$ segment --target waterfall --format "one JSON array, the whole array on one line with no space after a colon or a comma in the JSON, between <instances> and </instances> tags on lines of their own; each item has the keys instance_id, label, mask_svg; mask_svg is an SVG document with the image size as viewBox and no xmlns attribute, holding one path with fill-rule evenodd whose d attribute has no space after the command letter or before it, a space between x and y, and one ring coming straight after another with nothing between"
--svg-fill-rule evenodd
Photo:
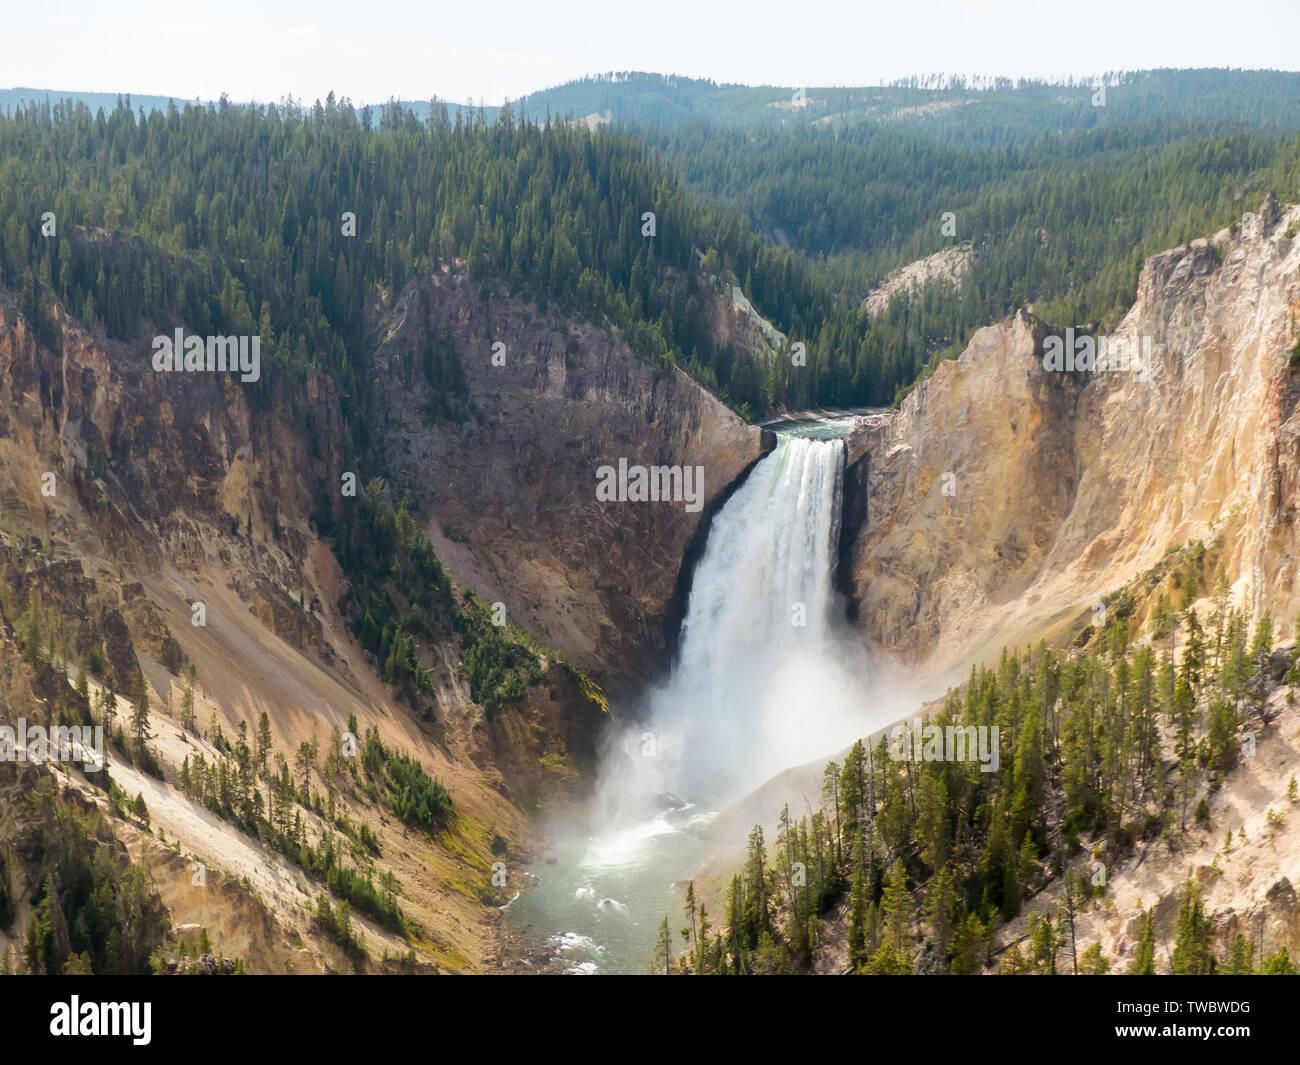
<instances>
[{"instance_id":1,"label":"waterfall","mask_svg":"<svg viewBox=\"0 0 1300 1065\"><path fill-rule=\"evenodd\" d=\"M650 694L641 724L624 742L622 756L612 758L601 791L620 821L642 817L667 794L713 803L738 796L785 768L831 754L861 734L866 657L836 609L832 578L837 555L844 449L842 439L820 440L781 434L777 448L753 469L745 482L713 518L704 552L694 573L678 656L666 685Z\"/></svg>"},{"instance_id":2,"label":"waterfall","mask_svg":"<svg viewBox=\"0 0 1300 1065\"><path fill-rule=\"evenodd\" d=\"M666 684L648 694L633 724L603 757L596 802L585 823L556 823L548 860L535 868L536 883L509 907L513 927L547 929L554 960L572 972L642 972L662 916L681 911L680 882L695 875L709 846L706 828L719 810L787 767L828 759L879 724L883 706L874 704L863 647L846 625L831 584L837 553L844 446L842 439L814 439L780 432L776 450L762 460L712 520L704 551L694 572L678 655Z\"/></svg>"}]
</instances>

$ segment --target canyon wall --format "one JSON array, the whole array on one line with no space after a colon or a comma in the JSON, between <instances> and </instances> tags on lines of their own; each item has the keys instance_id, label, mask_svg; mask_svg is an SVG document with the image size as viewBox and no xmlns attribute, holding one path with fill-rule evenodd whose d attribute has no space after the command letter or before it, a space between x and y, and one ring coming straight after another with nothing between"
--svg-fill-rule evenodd
<instances>
[{"instance_id":1,"label":"canyon wall","mask_svg":"<svg viewBox=\"0 0 1300 1065\"><path fill-rule=\"evenodd\" d=\"M643 683L664 667L680 605L682 568L718 501L772 445L770 435L744 422L680 370L656 371L636 357L621 337L610 331L547 313L498 289L486 292L460 277L445 274L408 285L381 329L373 360L371 408L384 414L374 429L389 468L428 518L428 533L455 576L544 640L615 692ZM630 465L698 467L703 470L703 497L697 510L678 502L600 502L596 497L597 469L622 459Z\"/></svg>"},{"instance_id":2,"label":"canyon wall","mask_svg":"<svg viewBox=\"0 0 1300 1065\"><path fill-rule=\"evenodd\" d=\"M682 568L718 500L762 453L765 437L679 371L655 373L614 333L550 314L446 275L409 285L378 325L359 372L360 396L317 368L288 368L264 350L261 381L247 386L225 374L153 372L148 322L131 342L107 340L55 306L44 338L6 292L0 298L0 720L44 722L56 701L75 701L70 679L99 656L104 663L89 692L109 687L123 700L145 684L152 708L149 747L160 777L115 757L111 777L130 795L145 795L154 832L211 870L213 884L248 880L267 929L253 949L232 922L215 923L218 905L178 876L153 881L176 926L203 922L256 970L348 968L351 964L311 923L311 903L325 889L280 855L187 797L178 779L185 760L221 758L212 725L230 739L268 714L274 748L292 764L303 743L327 746L334 729L374 730L389 750L407 752L450 791L457 812L439 834L413 828L325 777L320 754L308 780L318 796L335 789L339 812L378 841L360 862L370 876L397 875L403 912L418 925L417 965L470 971L490 966L496 950L491 864L504 859L517 871L537 838L531 810L583 793L608 714L599 690L582 674L543 652L539 681L490 715L471 698L459 635L418 648L433 681L434 712L421 718L379 677L380 663L358 645L340 608L349 583L316 519L351 503L340 491L340 474L355 471L360 487L386 476L394 501L409 496L452 574L509 609L510 619L548 646L614 680L663 667ZM702 505L596 502L596 467L627 462L704 467ZM412 944L356 914L353 921L372 958L403 955ZM93 782L72 774L56 778L83 803L106 807ZM34 619L60 667L37 665L25 627ZM190 664L196 668L194 727L181 723L179 702ZM301 806L309 842L338 827ZM124 823L117 836L138 853L149 840ZM505 367L492 366L490 339L507 344ZM206 608L206 624L191 624L196 601ZM173 639L181 665L164 662Z\"/></svg>"},{"instance_id":3,"label":"canyon wall","mask_svg":"<svg viewBox=\"0 0 1300 1065\"><path fill-rule=\"evenodd\" d=\"M1048 327L1028 311L977 332L960 358L942 363L891 415L860 423L849 442L848 511L860 519L846 539L842 572L863 638L915 674L956 676L968 665L1074 618L1180 544L1221 540L1223 568L1237 598L1257 612L1268 608L1287 630L1300 607L1296 502L1300 497L1300 373L1288 364L1300 301L1300 242L1292 237L1300 209L1282 210L1270 197L1246 232L1223 231L1147 259L1140 277L1136 301L1112 334L1135 345L1150 338L1150 371L1050 371L1042 364Z\"/></svg>"}]
</instances>

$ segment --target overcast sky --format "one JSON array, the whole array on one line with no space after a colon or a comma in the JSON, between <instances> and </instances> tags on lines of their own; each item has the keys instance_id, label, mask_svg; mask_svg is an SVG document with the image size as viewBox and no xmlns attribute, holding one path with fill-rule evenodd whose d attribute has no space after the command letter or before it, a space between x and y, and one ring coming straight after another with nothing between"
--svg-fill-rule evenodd
<instances>
[{"instance_id":1,"label":"overcast sky","mask_svg":"<svg viewBox=\"0 0 1300 1065\"><path fill-rule=\"evenodd\" d=\"M431 0L223 0L206 4L128 0L42 0L5 10L0 86L217 98L278 100L289 94L309 102L332 90L359 103L430 97L493 104L590 73L639 69L745 83L800 86L872 84L926 72L1055 77L1171 66L1300 69L1300 0L688 0L478 0L447 4Z\"/></svg>"}]
</instances>

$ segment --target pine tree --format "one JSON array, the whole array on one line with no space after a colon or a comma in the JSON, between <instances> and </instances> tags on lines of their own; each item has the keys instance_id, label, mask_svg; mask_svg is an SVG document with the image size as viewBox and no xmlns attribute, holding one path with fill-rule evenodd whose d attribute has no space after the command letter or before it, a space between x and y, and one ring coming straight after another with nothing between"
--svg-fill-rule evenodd
<instances>
[{"instance_id":1,"label":"pine tree","mask_svg":"<svg viewBox=\"0 0 1300 1065\"><path fill-rule=\"evenodd\" d=\"M701 903L699 910L699 924L698 943L693 961L692 970L698 975L718 975L720 951L715 954L710 936L711 927L709 921L707 907Z\"/></svg>"},{"instance_id":2,"label":"pine tree","mask_svg":"<svg viewBox=\"0 0 1300 1065\"><path fill-rule=\"evenodd\" d=\"M272 738L271 727L267 713L264 709L259 716L258 730L256 745L256 759L260 775L265 775L267 768L267 760L272 748Z\"/></svg>"},{"instance_id":3,"label":"pine tree","mask_svg":"<svg viewBox=\"0 0 1300 1065\"><path fill-rule=\"evenodd\" d=\"M1100 943L1093 943L1084 953L1081 960L1079 971L1085 975L1104 975L1109 971L1110 963L1103 953Z\"/></svg>"},{"instance_id":4,"label":"pine tree","mask_svg":"<svg viewBox=\"0 0 1300 1065\"><path fill-rule=\"evenodd\" d=\"M952 932L952 917L956 896L956 885L951 866L946 865L930 880L923 909L923 916L932 928L935 951L941 963L946 966L948 961L948 950Z\"/></svg>"},{"instance_id":5,"label":"pine tree","mask_svg":"<svg viewBox=\"0 0 1300 1065\"><path fill-rule=\"evenodd\" d=\"M1238 933L1229 946L1218 969L1219 973L1225 975L1249 975L1251 971L1252 948L1243 934Z\"/></svg>"},{"instance_id":6,"label":"pine tree","mask_svg":"<svg viewBox=\"0 0 1300 1065\"><path fill-rule=\"evenodd\" d=\"M696 899L693 880L687 883L684 907L684 912L689 919L690 943L690 948L693 955L699 952L699 942L697 934L696 917Z\"/></svg>"},{"instance_id":7,"label":"pine tree","mask_svg":"<svg viewBox=\"0 0 1300 1065\"><path fill-rule=\"evenodd\" d=\"M1028 931L1032 949L1032 957L1037 972L1047 975L1057 975L1057 956L1061 943L1051 917L1033 914L1030 918Z\"/></svg>"},{"instance_id":8,"label":"pine tree","mask_svg":"<svg viewBox=\"0 0 1300 1065\"><path fill-rule=\"evenodd\" d=\"M132 704L131 725L134 742L134 753L137 760L144 756L145 749L145 742L149 734L149 701L144 679L141 675L137 680L137 685L132 697Z\"/></svg>"},{"instance_id":9,"label":"pine tree","mask_svg":"<svg viewBox=\"0 0 1300 1065\"><path fill-rule=\"evenodd\" d=\"M1268 957L1263 960L1258 971L1262 975L1296 975L1300 970L1290 959L1287 949L1283 947L1275 954Z\"/></svg>"},{"instance_id":10,"label":"pine tree","mask_svg":"<svg viewBox=\"0 0 1300 1065\"><path fill-rule=\"evenodd\" d=\"M957 975L970 975L979 973L984 966L988 943L988 930L974 911L968 911L954 926L950 972Z\"/></svg>"},{"instance_id":11,"label":"pine tree","mask_svg":"<svg viewBox=\"0 0 1300 1065\"><path fill-rule=\"evenodd\" d=\"M182 696L181 707L181 723L183 728L190 731L194 730L196 726L194 689L192 683L187 680Z\"/></svg>"},{"instance_id":12,"label":"pine tree","mask_svg":"<svg viewBox=\"0 0 1300 1065\"><path fill-rule=\"evenodd\" d=\"M1175 945L1173 955L1173 972L1177 975L1208 975L1214 972L1215 960L1211 951L1212 923L1205 914L1203 904L1194 882L1189 880L1185 885L1175 927Z\"/></svg>"},{"instance_id":13,"label":"pine tree","mask_svg":"<svg viewBox=\"0 0 1300 1065\"><path fill-rule=\"evenodd\" d=\"M832 760L826 764L823 775L822 801L823 809L830 811L833 829L833 839L834 861L837 867L842 863L842 840L840 824L839 780L841 769L838 763Z\"/></svg>"},{"instance_id":14,"label":"pine tree","mask_svg":"<svg viewBox=\"0 0 1300 1065\"><path fill-rule=\"evenodd\" d=\"M863 837L859 834L855 843L849 911L849 924L848 943L850 963L855 969L864 963L869 952L868 935L868 916L872 900Z\"/></svg>"},{"instance_id":15,"label":"pine tree","mask_svg":"<svg viewBox=\"0 0 1300 1065\"><path fill-rule=\"evenodd\" d=\"M1068 934L1070 949L1072 973L1078 975L1078 964L1077 945L1075 927L1075 897L1076 879L1072 870L1067 867L1062 878L1062 919L1060 923L1064 933Z\"/></svg>"},{"instance_id":16,"label":"pine tree","mask_svg":"<svg viewBox=\"0 0 1300 1065\"><path fill-rule=\"evenodd\" d=\"M913 902L907 887L907 873L900 858L892 865L882 902L882 916L884 934L880 945L868 964L867 971L874 975L898 975L912 972L912 965L908 944L911 920L913 915Z\"/></svg>"},{"instance_id":17,"label":"pine tree","mask_svg":"<svg viewBox=\"0 0 1300 1065\"><path fill-rule=\"evenodd\" d=\"M666 915L659 928L657 943L656 957L662 963L665 976L671 974L671 950L672 946L671 933L668 919Z\"/></svg>"},{"instance_id":18,"label":"pine tree","mask_svg":"<svg viewBox=\"0 0 1300 1065\"><path fill-rule=\"evenodd\" d=\"M76 690L83 721L90 721L90 701L88 679L84 669L79 667L76 680Z\"/></svg>"}]
</instances>

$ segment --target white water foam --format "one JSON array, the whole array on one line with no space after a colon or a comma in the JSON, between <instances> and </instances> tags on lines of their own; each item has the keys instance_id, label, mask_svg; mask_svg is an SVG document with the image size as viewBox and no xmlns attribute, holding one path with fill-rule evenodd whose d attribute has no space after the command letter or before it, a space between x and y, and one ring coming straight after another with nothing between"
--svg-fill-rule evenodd
<instances>
[{"instance_id":1,"label":"white water foam","mask_svg":"<svg viewBox=\"0 0 1300 1065\"><path fill-rule=\"evenodd\" d=\"M832 579L838 548L844 441L781 436L776 450L759 464L713 520L705 551L695 572L677 661L666 685L650 697L642 728L626 736L622 751L607 759L601 793L614 824L644 823L651 810L681 803L676 794L715 801L739 796L785 768L831 754L864 733L867 668L865 653L837 611Z\"/></svg>"},{"instance_id":2,"label":"white water foam","mask_svg":"<svg viewBox=\"0 0 1300 1065\"><path fill-rule=\"evenodd\" d=\"M604 755L592 823L561 839L560 856L537 870L541 883L527 894L519 924L537 923L567 933L551 941L554 954L572 973L645 971L662 917L680 912L680 882L696 872L705 843L700 832L724 806L787 767L828 758L874 727L883 708L873 704L865 651L846 625L832 582L838 549L844 441L782 435L774 452L762 460L712 520L705 550L695 571L677 659L668 681L645 700L636 724ZM579 938L586 938L605 953L581 950Z\"/></svg>"}]
</instances>

